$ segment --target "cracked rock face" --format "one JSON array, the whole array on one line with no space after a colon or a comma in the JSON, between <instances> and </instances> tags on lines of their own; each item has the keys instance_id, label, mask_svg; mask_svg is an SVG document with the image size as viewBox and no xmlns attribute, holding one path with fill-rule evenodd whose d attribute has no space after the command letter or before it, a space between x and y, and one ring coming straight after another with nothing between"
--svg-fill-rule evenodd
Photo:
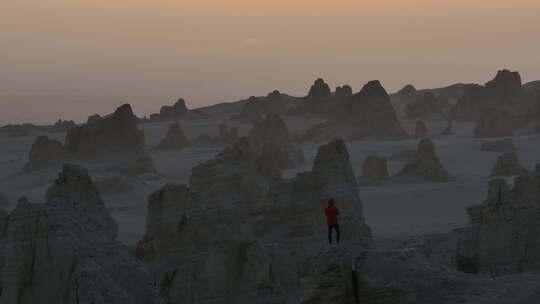
<instances>
[{"instance_id":1,"label":"cracked rock face","mask_svg":"<svg viewBox=\"0 0 540 304\"><path fill-rule=\"evenodd\" d=\"M396 175L399 177L415 177L434 182L445 182L449 180L449 174L437 157L434 144L430 139L423 139L419 142L416 154L413 160L406 164L402 170Z\"/></svg>"},{"instance_id":2,"label":"cracked rock face","mask_svg":"<svg viewBox=\"0 0 540 304\"><path fill-rule=\"evenodd\" d=\"M181 128L180 123L176 122L169 127L166 133L165 138L163 138L157 146L157 149L163 150L167 150L180 149L188 145L188 140Z\"/></svg>"},{"instance_id":3,"label":"cracked rock face","mask_svg":"<svg viewBox=\"0 0 540 304\"><path fill-rule=\"evenodd\" d=\"M150 276L144 271L140 262L129 254L123 246L116 242L117 224L110 216L85 169L74 165L66 165L51 188L47 192L47 201L42 204L34 204L22 199L9 216L6 233L6 249L4 257L3 288L0 298L0 302L6 304L59 303L155 303L156 298L151 286Z\"/></svg>"},{"instance_id":4,"label":"cracked rock face","mask_svg":"<svg viewBox=\"0 0 540 304\"><path fill-rule=\"evenodd\" d=\"M45 136L38 136L32 145L31 149L28 156L28 160L24 168L24 172L28 172L36 170L65 161L67 157L67 152L63 144L59 141L50 139Z\"/></svg>"},{"instance_id":5,"label":"cracked rock face","mask_svg":"<svg viewBox=\"0 0 540 304\"><path fill-rule=\"evenodd\" d=\"M511 273L518 273L540 269L540 263L536 257L540 252L540 215L537 210L540 203L540 177L535 174L526 173L516 178L512 190L503 179L490 180L487 197L482 205L472 206L467 209L470 220L470 225L460 231L460 240L457 247L457 256L456 260L458 269L466 272L477 273L488 273L495 277L499 275Z\"/></svg>"},{"instance_id":6,"label":"cracked rock face","mask_svg":"<svg viewBox=\"0 0 540 304\"><path fill-rule=\"evenodd\" d=\"M135 153L140 152L144 145L144 132L137 129L137 118L133 113L130 105L126 104L121 106L112 114L95 121L71 129L67 132L65 143L68 153L73 156L86 158L100 156L104 154L112 154Z\"/></svg>"},{"instance_id":7,"label":"cracked rock face","mask_svg":"<svg viewBox=\"0 0 540 304\"><path fill-rule=\"evenodd\" d=\"M304 162L304 156L303 151L290 144L290 137L288 129L282 118L276 114L268 114L262 122L255 124L248 136L248 142L250 146L253 160L260 174L271 177L279 177L284 169L291 169Z\"/></svg>"},{"instance_id":8,"label":"cracked rock face","mask_svg":"<svg viewBox=\"0 0 540 304\"><path fill-rule=\"evenodd\" d=\"M344 141L336 140L320 147L311 171L289 180L278 179L272 180L260 175L245 158L252 153L247 139L241 139L232 147L227 148L216 158L194 168L189 186L168 184L149 198L146 236L139 243L137 251L140 256L150 259L170 262L168 269L161 272L160 294L167 303L195 302L200 303L297 303L301 297L310 298L324 269L313 264L313 260L327 243L323 210L324 200L330 196L334 197L343 215L339 220L343 230L342 243L344 250L355 248L365 248L371 244L371 233L364 221L362 207L357 191L357 184ZM311 284L305 285L301 283L307 277L312 278Z\"/></svg>"},{"instance_id":9,"label":"cracked rock face","mask_svg":"<svg viewBox=\"0 0 540 304\"><path fill-rule=\"evenodd\" d=\"M496 163L489 177L494 177L515 176L520 175L527 171L524 167L521 166L519 160L518 155L514 152L508 152L503 154L498 158Z\"/></svg>"}]
</instances>

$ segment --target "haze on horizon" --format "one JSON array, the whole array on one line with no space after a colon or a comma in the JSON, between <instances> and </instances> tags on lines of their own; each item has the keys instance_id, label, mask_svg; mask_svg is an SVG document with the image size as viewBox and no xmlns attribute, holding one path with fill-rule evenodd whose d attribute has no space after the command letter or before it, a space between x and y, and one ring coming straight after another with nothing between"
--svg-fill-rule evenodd
<instances>
[{"instance_id":1,"label":"haze on horizon","mask_svg":"<svg viewBox=\"0 0 540 304\"><path fill-rule=\"evenodd\" d=\"M27 122L50 123L60 118L81 121L91 114L111 112L119 103L130 102L139 116L157 111L162 104L171 104L179 97L185 98L190 108L222 102L239 100L254 95L264 95L275 89L293 95L304 96L315 78L322 77L332 86L350 84L356 92L368 80L379 79L390 93L410 82L419 88L437 87L459 82L483 83L493 77L498 69L506 68L520 71L524 82L540 79L540 17L540 4L539 0L493 1L463 0L446 1L424 0L296 0L153 0L3 0L0 14L0 124Z\"/></svg>"}]
</instances>

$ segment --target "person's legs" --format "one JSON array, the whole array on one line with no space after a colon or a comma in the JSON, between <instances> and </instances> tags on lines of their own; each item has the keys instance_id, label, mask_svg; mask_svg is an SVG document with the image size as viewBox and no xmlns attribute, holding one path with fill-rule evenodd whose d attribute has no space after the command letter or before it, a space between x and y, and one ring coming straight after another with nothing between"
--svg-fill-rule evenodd
<instances>
[{"instance_id":1,"label":"person's legs","mask_svg":"<svg viewBox=\"0 0 540 304\"><path fill-rule=\"evenodd\" d=\"M329 244L332 244L332 227L333 227L332 225L328 225L328 238Z\"/></svg>"},{"instance_id":2,"label":"person's legs","mask_svg":"<svg viewBox=\"0 0 540 304\"><path fill-rule=\"evenodd\" d=\"M337 239L337 244L341 243L340 242L340 233L339 224L336 224L334 227L336 231Z\"/></svg>"}]
</instances>

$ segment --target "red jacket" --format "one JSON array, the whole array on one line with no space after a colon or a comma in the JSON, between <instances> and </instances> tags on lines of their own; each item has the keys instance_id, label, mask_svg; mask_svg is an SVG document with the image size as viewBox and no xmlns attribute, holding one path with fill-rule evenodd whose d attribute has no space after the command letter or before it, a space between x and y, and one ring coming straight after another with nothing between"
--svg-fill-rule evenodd
<instances>
[{"instance_id":1,"label":"red jacket","mask_svg":"<svg viewBox=\"0 0 540 304\"><path fill-rule=\"evenodd\" d=\"M335 206L333 203L329 203L325 210L326 220L328 225L336 225L338 221L337 220L337 215L339 215L339 211Z\"/></svg>"}]
</instances>

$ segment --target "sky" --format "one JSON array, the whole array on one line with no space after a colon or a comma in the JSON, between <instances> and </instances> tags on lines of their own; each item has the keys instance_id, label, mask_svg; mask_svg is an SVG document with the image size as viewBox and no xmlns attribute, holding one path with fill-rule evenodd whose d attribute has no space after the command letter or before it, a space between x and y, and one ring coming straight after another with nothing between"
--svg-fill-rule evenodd
<instances>
[{"instance_id":1,"label":"sky","mask_svg":"<svg viewBox=\"0 0 540 304\"><path fill-rule=\"evenodd\" d=\"M333 87L349 83L356 92L369 80L378 79L390 93L409 83L419 88L439 87L458 82L486 83L501 68L520 71L524 82L540 79L540 1L536 0L451 0L127 0L0 0L0 124L27 122L50 123L60 118L84 121L89 115L110 113L121 103L131 103L136 113L142 116L158 111L161 105L170 104L182 96L190 108L264 95L275 89L293 95L304 96L314 80L321 76Z\"/></svg>"}]
</instances>

